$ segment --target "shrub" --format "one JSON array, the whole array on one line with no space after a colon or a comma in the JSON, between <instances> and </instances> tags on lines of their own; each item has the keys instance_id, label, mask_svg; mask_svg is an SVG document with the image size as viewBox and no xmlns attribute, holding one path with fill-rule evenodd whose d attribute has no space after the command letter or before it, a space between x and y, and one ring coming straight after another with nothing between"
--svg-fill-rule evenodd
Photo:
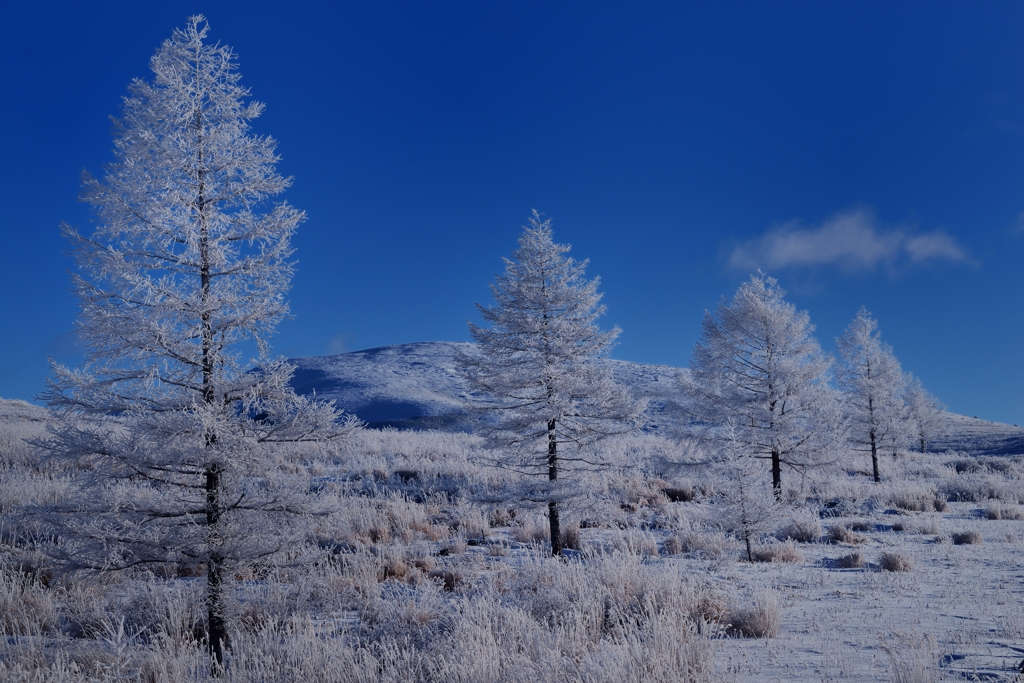
<instances>
[{"instance_id":1,"label":"shrub","mask_svg":"<svg viewBox=\"0 0 1024 683\"><path fill-rule=\"evenodd\" d=\"M1021 510L1017 505L1001 505L997 503L991 503L986 506L984 513L987 519L992 520L1017 520L1024 519L1024 515Z\"/></svg>"},{"instance_id":2,"label":"shrub","mask_svg":"<svg viewBox=\"0 0 1024 683\"><path fill-rule=\"evenodd\" d=\"M788 522L777 535L780 540L792 540L807 543L816 541L822 534L822 527L818 518L811 516L795 516L790 518Z\"/></svg>"},{"instance_id":3,"label":"shrub","mask_svg":"<svg viewBox=\"0 0 1024 683\"><path fill-rule=\"evenodd\" d=\"M781 604L777 594L773 591L764 591L753 596L753 604L749 606L734 606L730 613L728 633L740 637L771 638L776 637L780 631L782 618Z\"/></svg>"},{"instance_id":4,"label":"shrub","mask_svg":"<svg viewBox=\"0 0 1024 683\"><path fill-rule=\"evenodd\" d=\"M834 562L837 567L846 569L859 568L863 568L865 565L864 551L858 550L855 552L836 558Z\"/></svg>"},{"instance_id":5,"label":"shrub","mask_svg":"<svg viewBox=\"0 0 1024 683\"><path fill-rule=\"evenodd\" d=\"M804 556L799 552L793 540L780 543L772 543L760 546L754 549L752 555L755 562L799 563L804 561Z\"/></svg>"},{"instance_id":6,"label":"shrub","mask_svg":"<svg viewBox=\"0 0 1024 683\"><path fill-rule=\"evenodd\" d=\"M670 502L688 502L694 500L694 490L692 486L688 484L684 484L678 487L662 489L664 494Z\"/></svg>"},{"instance_id":7,"label":"shrub","mask_svg":"<svg viewBox=\"0 0 1024 683\"><path fill-rule=\"evenodd\" d=\"M909 558L904 553L898 552L883 552L880 558L880 566L884 571L897 572L908 572L912 570L913 565Z\"/></svg>"},{"instance_id":8,"label":"shrub","mask_svg":"<svg viewBox=\"0 0 1024 683\"><path fill-rule=\"evenodd\" d=\"M967 531L963 532L955 532L951 535L951 539L954 545L966 545L981 544L983 541L982 535L976 531Z\"/></svg>"},{"instance_id":9,"label":"shrub","mask_svg":"<svg viewBox=\"0 0 1024 683\"><path fill-rule=\"evenodd\" d=\"M831 543L837 543L858 544L867 540L863 536L852 531L850 527L845 525L836 525L829 528L828 538Z\"/></svg>"}]
</instances>

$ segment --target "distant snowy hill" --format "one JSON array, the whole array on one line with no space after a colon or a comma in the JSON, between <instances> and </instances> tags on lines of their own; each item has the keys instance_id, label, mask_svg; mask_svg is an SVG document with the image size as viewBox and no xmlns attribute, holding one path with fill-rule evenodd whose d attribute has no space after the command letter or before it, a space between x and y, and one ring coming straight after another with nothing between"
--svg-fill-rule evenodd
<instances>
[{"instance_id":1,"label":"distant snowy hill","mask_svg":"<svg viewBox=\"0 0 1024 683\"><path fill-rule=\"evenodd\" d=\"M467 411L473 399L464 380L459 373L454 357L456 348L472 349L471 343L421 342L376 348L330 356L290 359L296 369L292 383L298 393L336 401L338 406L356 415L373 427L468 430L471 424ZM679 384L688 369L610 360L616 379L650 401L648 429L670 434L686 423ZM980 455L1024 454L1024 428L947 413L946 425L930 449L942 451L950 449Z\"/></svg>"}]
</instances>

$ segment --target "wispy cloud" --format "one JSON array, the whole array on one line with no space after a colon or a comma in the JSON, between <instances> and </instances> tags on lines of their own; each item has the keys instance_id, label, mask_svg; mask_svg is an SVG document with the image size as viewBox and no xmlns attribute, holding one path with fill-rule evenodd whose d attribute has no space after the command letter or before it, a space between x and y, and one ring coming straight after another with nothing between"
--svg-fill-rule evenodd
<instances>
[{"instance_id":1,"label":"wispy cloud","mask_svg":"<svg viewBox=\"0 0 1024 683\"><path fill-rule=\"evenodd\" d=\"M730 266L739 269L751 270L757 268L778 269L790 267L806 267L836 265L848 270L870 270L881 264L892 265L907 261L918 263L929 261L967 262L969 258L965 250L949 235L943 232L917 233L902 228L884 229L869 209L859 208L835 215L816 227L806 227L795 221L771 229L759 238L738 244L733 249L729 258Z\"/></svg>"}]
</instances>

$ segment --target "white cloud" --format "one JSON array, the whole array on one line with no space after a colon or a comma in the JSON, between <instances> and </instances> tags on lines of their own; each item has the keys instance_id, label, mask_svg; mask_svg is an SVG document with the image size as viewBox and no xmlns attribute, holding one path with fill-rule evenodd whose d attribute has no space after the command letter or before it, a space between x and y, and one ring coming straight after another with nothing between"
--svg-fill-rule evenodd
<instances>
[{"instance_id":1,"label":"white cloud","mask_svg":"<svg viewBox=\"0 0 1024 683\"><path fill-rule=\"evenodd\" d=\"M881 228L870 209L860 208L833 216L817 227L806 228L794 221L770 230L759 238L736 245L729 258L730 266L739 269L752 270L756 268L775 269L790 267L837 265L848 270L869 270L881 264L893 264L904 259L917 263L932 260L959 262L969 261L967 255L951 236L941 232L919 234L900 229L885 230Z\"/></svg>"}]
</instances>

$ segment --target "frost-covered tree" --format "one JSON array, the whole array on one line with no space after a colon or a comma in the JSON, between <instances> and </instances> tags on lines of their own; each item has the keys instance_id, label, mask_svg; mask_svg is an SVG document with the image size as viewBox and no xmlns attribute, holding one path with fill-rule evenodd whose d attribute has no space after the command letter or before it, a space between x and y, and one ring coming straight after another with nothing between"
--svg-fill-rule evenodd
<instances>
[{"instance_id":1,"label":"frost-covered tree","mask_svg":"<svg viewBox=\"0 0 1024 683\"><path fill-rule=\"evenodd\" d=\"M942 415L945 410L945 406L925 389L919 379L910 374L907 379L907 383L904 397L908 422L915 444L919 449L921 453L925 453L929 442L941 426L943 420Z\"/></svg>"},{"instance_id":2,"label":"frost-covered tree","mask_svg":"<svg viewBox=\"0 0 1024 683\"><path fill-rule=\"evenodd\" d=\"M716 517L728 532L733 533L743 541L748 561L753 562L752 543L764 534L772 531L778 523L780 512L780 505L773 493L773 489L763 476L763 466L739 439L735 423L730 420L725 426L720 451L713 460L714 470L721 488L720 494L722 509L716 512Z\"/></svg>"},{"instance_id":3,"label":"frost-covered tree","mask_svg":"<svg viewBox=\"0 0 1024 683\"><path fill-rule=\"evenodd\" d=\"M249 123L263 112L263 104L248 101L231 48L206 41L208 25L199 15L161 45L151 60L153 81L134 80L115 126L115 160L100 178L84 177L83 199L92 206L97 224L89 236L64 225L78 268L71 278L80 309L76 331L86 346L86 362L79 370L56 366L44 398L64 416L46 444L52 455L75 463L75 491L57 511L63 557L72 568L121 569L150 563L187 562L205 566L210 666L220 667L227 638L225 607L228 582L238 565L274 555L304 537L298 514L310 510L309 484L279 472L274 443L333 437L354 426L331 407L297 397L289 386L290 367L269 357L268 338L288 312L285 296L292 273L290 237L305 215L284 202L270 204L292 181L276 172L275 140L252 134ZM246 371L254 354L259 371Z\"/></svg>"},{"instance_id":4,"label":"frost-covered tree","mask_svg":"<svg viewBox=\"0 0 1024 683\"><path fill-rule=\"evenodd\" d=\"M807 312L799 312L787 301L776 280L759 272L743 283L730 301L722 300L715 313L705 312L701 336L691 356L691 373L687 387L693 398L693 412L699 420L722 426L731 420L735 427L735 439L752 457L769 460L773 490L781 498L783 465L798 472L823 462L830 449L844 437L845 427L836 393L829 385L832 360L819 348Z\"/></svg>"},{"instance_id":5,"label":"frost-covered tree","mask_svg":"<svg viewBox=\"0 0 1024 683\"><path fill-rule=\"evenodd\" d=\"M850 422L850 440L854 449L869 452L871 456L873 480L880 483L878 450L883 443L897 447L907 427L904 405L905 376L890 346L881 341L877 323L863 305L849 326L836 341L839 363L837 373L838 386L843 391Z\"/></svg>"},{"instance_id":6,"label":"frost-covered tree","mask_svg":"<svg viewBox=\"0 0 1024 683\"><path fill-rule=\"evenodd\" d=\"M530 500L548 504L552 555L561 555L559 505L573 493L565 484L565 475L577 470L604 466L589 448L603 438L638 428L647 402L633 399L629 391L614 381L605 359L621 330L601 331L596 322L606 309L600 304L599 279L585 279L587 261L577 262L567 256L570 246L554 243L550 221L534 212L511 259L505 259L505 273L497 275L491 289L495 304L488 307L476 305L488 328L469 323L469 330L478 347L474 352L461 354L460 361L473 390L487 396L485 434L498 453L495 464L527 476L528 484L520 494Z\"/></svg>"}]
</instances>

